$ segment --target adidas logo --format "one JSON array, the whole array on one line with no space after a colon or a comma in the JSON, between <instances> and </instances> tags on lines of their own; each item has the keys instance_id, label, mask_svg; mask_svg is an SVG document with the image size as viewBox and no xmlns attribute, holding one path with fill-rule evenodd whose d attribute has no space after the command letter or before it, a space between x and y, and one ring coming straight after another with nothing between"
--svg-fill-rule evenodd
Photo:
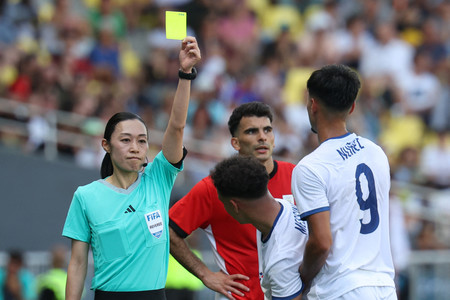
<instances>
[{"instance_id":1,"label":"adidas logo","mask_svg":"<svg viewBox=\"0 0 450 300\"><path fill-rule=\"evenodd\" d=\"M129 206L125 212L123 213L128 213L135 212L135 209L131 206L133 205L129 205Z\"/></svg>"}]
</instances>

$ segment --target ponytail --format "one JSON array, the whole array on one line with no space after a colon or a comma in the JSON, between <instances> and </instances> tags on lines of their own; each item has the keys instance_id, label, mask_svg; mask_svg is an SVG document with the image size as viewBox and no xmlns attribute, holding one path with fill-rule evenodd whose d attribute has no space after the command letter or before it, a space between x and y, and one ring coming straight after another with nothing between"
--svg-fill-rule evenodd
<instances>
[{"instance_id":1,"label":"ponytail","mask_svg":"<svg viewBox=\"0 0 450 300\"><path fill-rule=\"evenodd\" d=\"M104 179L107 177L112 175L113 173L113 167L111 157L109 153L106 153L104 157L101 165L101 169L100 174L101 172L101 178Z\"/></svg>"}]
</instances>

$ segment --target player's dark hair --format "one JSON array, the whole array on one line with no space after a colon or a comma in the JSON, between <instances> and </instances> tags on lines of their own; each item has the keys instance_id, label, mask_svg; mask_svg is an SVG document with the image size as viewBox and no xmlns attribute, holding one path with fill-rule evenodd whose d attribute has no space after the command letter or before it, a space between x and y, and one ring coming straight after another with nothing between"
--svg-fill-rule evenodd
<instances>
[{"instance_id":1,"label":"player's dark hair","mask_svg":"<svg viewBox=\"0 0 450 300\"><path fill-rule=\"evenodd\" d=\"M105 128L104 136L103 138L107 140L109 144L112 135L115 130L117 124L123 121L130 120L138 120L143 123L147 130L145 123L140 116L130 112L119 112L112 116L108 121ZM103 159L101 167L101 178L103 179L113 174L113 167L110 154L106 153ZM148 129L147 132L148 134Z\"/></svg>"},{"instance_id":2,"label":"player's dark hair","mask_svg":"<svg viewBox=\"0 0 450 300\"><path fill-rule=\"evenodd\" d=\"M273 115L269 105L261 102L254 101L254 102L245 103L241 105L234 109L229 119L228 123L228 127L231 134L234 137L241 120L244 117L250 117L254 116L259 117L265 117L269 118L271 123L273 120Z\"/></svg>"},{"instance_id":3,"label":"player's dark hair","mask_svg":"<svg viewBox=\"0 0 450 300\"><path fill-rule=\"evenodd\" d=\"M236 197L248 199L254 199L263 196L267 191L269 176L264 165L259 162L256 158L248 156L235 155L218 163L210 174L218 193L226 197Z\"/></svg>"},{"instance_id":4,"label":"player's dark hair","mask_svg":"<svg viewBox=\"0 0 450 300\"><path fill-rule=\"evenodd\" d=\"M344 65L327 65L318 70L314 71L307 82L307 87L310 97L314 98L324 104L328 108L340 112L350 109L356 98L361 85L359 78L356 72Z\"/></svg>"}]
</instances>

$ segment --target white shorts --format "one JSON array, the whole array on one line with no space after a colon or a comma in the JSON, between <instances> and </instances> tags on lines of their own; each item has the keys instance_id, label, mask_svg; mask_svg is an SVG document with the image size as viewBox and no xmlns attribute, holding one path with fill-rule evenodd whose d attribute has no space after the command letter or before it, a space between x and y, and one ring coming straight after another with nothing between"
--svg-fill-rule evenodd
<instances>
[{"instance_id":1,"label":"white shorts","mask_svg":"<svg viewBox=\"0 0 450 300\"><path fill-rule=\"evenodd\" d=\"M396 291L394 287L386 286L366 286L364 287L360 287L352 290L342 295L336 299L343 300L362 300L360 299L369 300L397 300L397 296Z\"/></svg>"}]
</instances>

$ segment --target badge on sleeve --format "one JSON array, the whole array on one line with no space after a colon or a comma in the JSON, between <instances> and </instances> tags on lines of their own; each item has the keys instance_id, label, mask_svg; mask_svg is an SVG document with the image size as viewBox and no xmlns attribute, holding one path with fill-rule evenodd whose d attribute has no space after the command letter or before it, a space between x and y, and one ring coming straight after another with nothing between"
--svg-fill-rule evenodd
<instances>
[{"instance_id":1,"label":"badge on sleeve","mask_svg":"<svg viewBox=\"0 0 450 300\"><path fill-rule=\"evenodd\" d=\"M162 234L163 230L163 219L161 214L159 210L158 210L151 212L144 215L147 225L148 228L151 234L156 238L160 238Z\"/></svg>"}]
</instances>

